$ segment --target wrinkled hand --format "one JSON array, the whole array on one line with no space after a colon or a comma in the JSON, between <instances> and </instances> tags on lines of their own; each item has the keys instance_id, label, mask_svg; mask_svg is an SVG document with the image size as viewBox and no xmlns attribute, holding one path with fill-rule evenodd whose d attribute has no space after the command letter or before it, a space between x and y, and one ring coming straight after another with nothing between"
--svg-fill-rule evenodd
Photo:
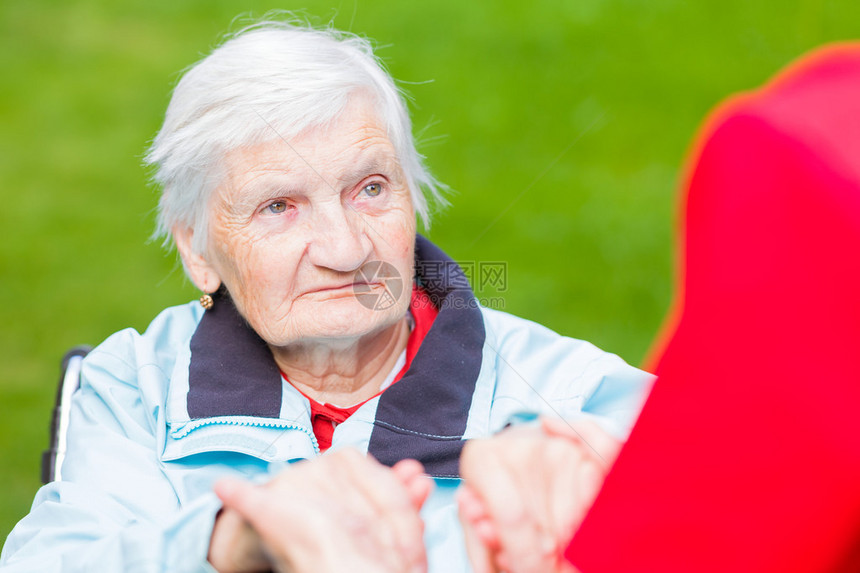
<instances>
[{"instance_id":1,"label":"wrinkled hand","mask_svg":"<svg viewBox=\"0 0 860 573\"><path fill-rule=\"evenodd\" d=\"M210 547L209 561L221 572L264 571L271 568L280 573L331 572L352 571L412 573L426 572L427 564L423 540L423 525L418 512L432 489L432 481L424 476L421 464L413 460L404 460L390 469L353 450L343 450L288 468L266 484L258 486L241 480L225 479L215 484L215 491L224 504L224 509L217 521ZM219 534L222 520L226 528Z\"/></svg>"},{"instance_id":2,"label":"wrinkled hand","mask_svg":"<svg viewBox=\"0 0 860 573\"><path fill-rule=\"evenodd\" d=\"M600 489L606 474L622 445L591 422L567 422L555 419L542 419L539 427L519 427L508 429L489 439L472 440L465 446L461 459L461 472L464 482L458 495L460 518L464 528L467 548L475 573L495 573L501 571L512 573L564 573L577 571L563 557L563 553Z\"/></svg>"}]
</instances>

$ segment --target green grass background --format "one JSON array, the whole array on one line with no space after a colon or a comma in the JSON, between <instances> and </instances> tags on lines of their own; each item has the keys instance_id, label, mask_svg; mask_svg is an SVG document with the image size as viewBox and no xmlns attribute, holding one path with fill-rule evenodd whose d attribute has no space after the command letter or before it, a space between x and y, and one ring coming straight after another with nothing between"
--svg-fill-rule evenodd
<instances>
[{"instance_id":1,"label":"green grass background","mask_svg":"<svg viewBox=\"0 0 860 573\"><path fill-rule=\"evenodd\" d=\"M731 92L753 88L801 53L821 43L860 36L860 4L854 0L592 0L484 1L440 0L429 2L346 0L288 2L190 1L94 1L5 0L0 6L0 388L0 540L27 511L38 484L40 453L46 443L60 355L71 345L97 342L127 325L143 330L159 309L197 297L174 259L148 241L158 192L149 185L140 161L147 142L156 133L177 74L211 48L239 13L259 15L271 9L303 10L316 23L329 22L376 39L388 67L414 98L413 114L431 170L453 189L451 208L437 215L429 235L459 261L504 261L507 265L506 310L539 321L567 335L586 338L636 364L642 359L667 307L671 292L676 181L687 145L707 110Z\"/></svg>"}]
</instances>

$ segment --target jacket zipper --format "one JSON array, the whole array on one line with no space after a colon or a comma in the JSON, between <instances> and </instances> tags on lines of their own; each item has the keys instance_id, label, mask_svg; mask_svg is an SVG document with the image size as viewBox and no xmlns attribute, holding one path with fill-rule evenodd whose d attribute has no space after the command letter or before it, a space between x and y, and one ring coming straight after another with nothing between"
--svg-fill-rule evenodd
<instances>
[{"instance_id":1,"label":"jacket zipper","mask_svg":"<svg viewBox=\"0 0 860 573\"><path fill-rule=\"evenodd\" d=\"M301 431L310 437L315 453L320 454L319 445L315 435L303 426L278 419L271 419L271 421L266 421L260 418L250 417L234 417L221 417L207 418L190 421L183 425L182 429L175 432L171 432L171 436L175 439L179 439L183 438L193 431L201 427L211 425L230 425L249 426L287 430L290 429Z\"/></svg>"}]
</instances>

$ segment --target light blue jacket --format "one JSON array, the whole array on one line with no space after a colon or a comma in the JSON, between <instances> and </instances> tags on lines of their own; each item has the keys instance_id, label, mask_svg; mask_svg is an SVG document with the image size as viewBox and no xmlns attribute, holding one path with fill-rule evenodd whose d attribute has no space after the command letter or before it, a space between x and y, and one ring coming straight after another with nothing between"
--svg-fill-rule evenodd
<instances>
[{"instance_id":1,"label":"light blue jacket","mask_svg":"<svg viewBox=\"0 0 860 573\"><path fill-rule=\"evenodd\" d=\"M0 560L2 572L97 571L212 572L206 560L211 531L220 503L210 490L214 481L227 475L263 480L295 461L321 455L311 428L309 402L291 386L283 382L264 343L244 324L227 296L221 296L213 310L204 312L196 303L167 309L141 334L129 328L112 336L84 359L81 389L75 394L62 478L41 488L30 512L7 538ZM389 465L409 456L421 460L438 485L422 511L431 573L469 571L453 495L459 483L458 456L465 439L491 435L510 425L546 415L572 419L589 416L618 437L626 437L649 388L652 377L586 342L566 338L529 321L478 306L457 268L453 275L418 278L441 311L404 377L336 428L332 448L355 447ZM416 247L419 260L450 260L420 236Z\"/></svg>"}]
</instances>

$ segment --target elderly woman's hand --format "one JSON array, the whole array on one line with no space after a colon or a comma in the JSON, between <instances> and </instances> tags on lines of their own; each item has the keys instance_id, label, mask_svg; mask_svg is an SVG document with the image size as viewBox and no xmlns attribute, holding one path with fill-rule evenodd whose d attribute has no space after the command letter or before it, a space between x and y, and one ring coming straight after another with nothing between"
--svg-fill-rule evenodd
<instances>
[{"instance_id":1,"label":"elderly woman's hand","mask_svg":"<svg viewBox=\"0 0 860 573\"><path fill-rule=\"evenodd\" d=\"M498 571L513 573L574 572L574 568L564 560L563 552L595 498L622 444L590 422L567 423L561 420L543 419L540 427L519 427L509 429L490 439L472 440L465 446L461 460L461 474L465 481L459 493L460 518L464 528L468 552L476 573L494 573Z\"/></svg>"},{"instance_id":2,"label":"elderly woman's hand","mask_svg":"<svg viewBox=\"0 0 860 573\"><path fill-rule=\"evenodd\" d=\"M418 512L432 489L432 481L425 477L421 465L413 460L404 460L390 469L352 450L345 450L308 462L302 462L284 471L268 483L260 486L237 480L222 480L215 485L216 494L222 499L225 508L218 520L227 520L221 533L217 523L210 548L210 562L220 571L263 571L273 568L277 571L294 573L355 571L411 573L427 571L427 563L423 540L423 525Z\"/></svg>"}]
</instances>

